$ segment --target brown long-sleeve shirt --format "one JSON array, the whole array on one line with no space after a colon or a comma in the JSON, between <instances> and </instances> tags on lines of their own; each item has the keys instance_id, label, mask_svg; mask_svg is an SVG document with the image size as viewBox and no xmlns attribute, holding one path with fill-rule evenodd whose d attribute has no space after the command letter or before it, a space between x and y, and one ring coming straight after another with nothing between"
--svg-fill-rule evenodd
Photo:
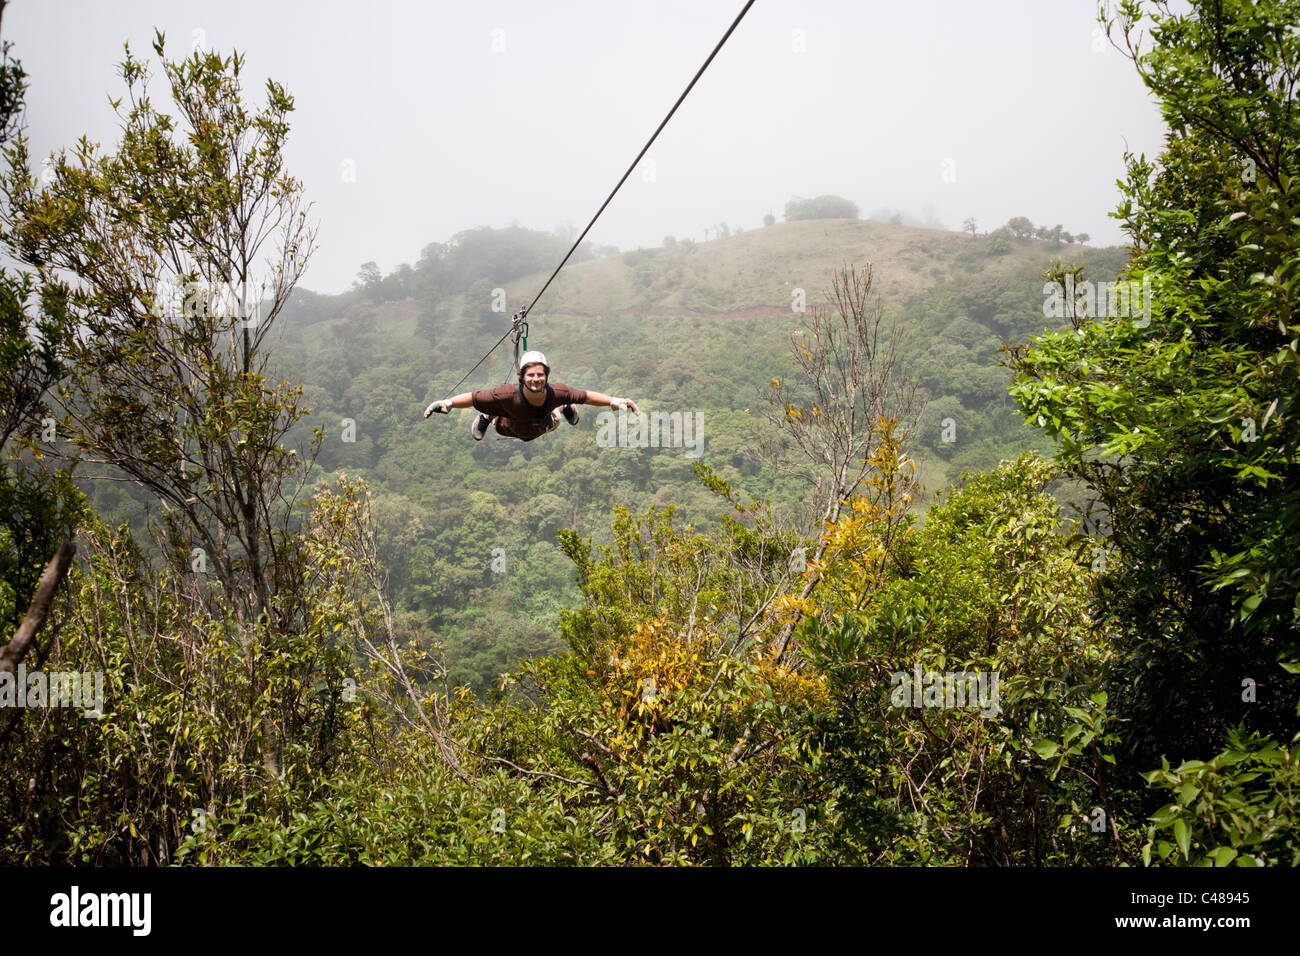
<instances>
[{"instance_id":1,"label":"brown long-sleeve shirt","mask_svg":"<svg viewBox=\"0 0 1300 956\"><path fill-rule=\"evenodd\" d=\"M556 382L547 386L545 402L535 406L527 400L520 385L506 384L472 393L472 405L476 410L497 417L496 429L500 435L530 441L550 431L556 424L552 412L564 405L586 403L587 390L572 388L562 383Z\"/></svg>"}]
</instances>

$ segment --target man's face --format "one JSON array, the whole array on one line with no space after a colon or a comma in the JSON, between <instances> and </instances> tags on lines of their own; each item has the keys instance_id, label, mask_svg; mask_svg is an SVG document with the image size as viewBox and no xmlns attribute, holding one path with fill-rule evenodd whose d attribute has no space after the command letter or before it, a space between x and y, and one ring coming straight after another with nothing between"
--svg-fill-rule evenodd
<instances>
[{"instance_id":1,"label":"man's face","mask_svg":"<svg viewBox=\"0 0 1300 956\"><path fill-rule=\"evenodd\" d=\"M545 367L539 363L526 366L523 373L523 383L526 390L532 392L540 392L545 390L547 379L547 373Z\"/></svg>"}]
</instances>

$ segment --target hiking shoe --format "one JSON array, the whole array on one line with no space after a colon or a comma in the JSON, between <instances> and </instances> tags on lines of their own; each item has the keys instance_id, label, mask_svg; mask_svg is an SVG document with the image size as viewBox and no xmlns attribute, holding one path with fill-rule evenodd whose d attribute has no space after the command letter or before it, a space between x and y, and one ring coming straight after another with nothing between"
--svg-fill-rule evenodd
<instances>
[{"instance_id":1,"label":"hiking shoe","mask_svg":"<svg viewBox=\"0 0 1300 956\"><path fill-rule=\"evenodd\" d=\"M572 426L576 426L579 422L579 415L572 405L565 405L560 409L566 421Z\"/></svg>"},{"instance_id":2,"label":"hiking shoe","mask_svg":"<svg viewBox=\"0 0 1300 956\"><path fill-rule=\"evenodd\" d=\"M488 428L492 421L492 417L485 413L480 413L476 418L471 427L471 434L476 441L480 441L484 438Z\"/></svg>"}]
</instances>

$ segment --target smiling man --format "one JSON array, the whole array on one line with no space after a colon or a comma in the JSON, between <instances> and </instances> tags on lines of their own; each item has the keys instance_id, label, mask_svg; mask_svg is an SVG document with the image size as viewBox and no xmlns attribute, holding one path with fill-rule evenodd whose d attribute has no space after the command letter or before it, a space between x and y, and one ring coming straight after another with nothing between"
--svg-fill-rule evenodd
<instances>
[{"instance_id":1,"label":"smiling man","mask_svg":"<svg viewBox=\"0 0 1300 956\"><path fill-rule=\"evenodd\" d=\"M423 414L426 419L433 413L449 413L452 408L473 407L480 412L470 430L475 440L481 440L493 422L499 435L529 441L558 428L561 414L572 425L578 425L579 417L573 405L584 404L607 406L640 414L635 401L598 392L572 388L562 383L549 384L550 365L541 351L528 351L520 359L519 385L504 384L491 389L465 393L430 404Z\"/></svg>"}]
</instances>

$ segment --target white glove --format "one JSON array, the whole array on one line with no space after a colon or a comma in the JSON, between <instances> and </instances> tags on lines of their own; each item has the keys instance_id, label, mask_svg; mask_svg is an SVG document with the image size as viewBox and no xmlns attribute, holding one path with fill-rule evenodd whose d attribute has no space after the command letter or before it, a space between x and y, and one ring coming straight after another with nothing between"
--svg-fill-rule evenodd
<instances>
[{"instance_id":1,"label":"white glove","mask_svg":"<svg viewBox=\"0 0 1300 956\"><path fill-rule=\"evenodd\" d=\"M431 414L435 413L448 414L452 407L450 398L431 403L425 411L423 416L427 419Z\"/></svg>"},{"instance_id":2,"label":"white glove","mask_svg":"<svg viewBox=\"0 0 1300 956\"><path fill-rule=\"evenodd\" d=\"M629 399L620 397L611 397L610 403L611 407L618 411L629 410L634 414L640 414L639 409L635 402Z\"/></svg>"}]
</instances>

